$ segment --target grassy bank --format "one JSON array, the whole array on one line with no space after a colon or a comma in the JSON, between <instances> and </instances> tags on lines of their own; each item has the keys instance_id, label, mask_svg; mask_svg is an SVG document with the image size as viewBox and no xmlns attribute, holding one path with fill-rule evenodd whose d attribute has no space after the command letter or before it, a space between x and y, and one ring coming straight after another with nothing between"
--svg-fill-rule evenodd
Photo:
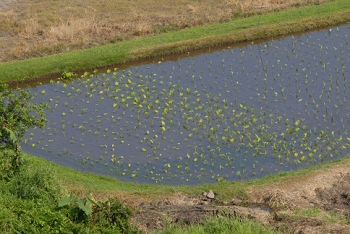
<instances>
[{"instance_id":1,"label":"grassy bank","mask_svg":"<svg viewBox=\"0 0 350 234\"><path fill-rule=\"evenodd\" d=\"M233 19L244 18L262 13L266 14L273 12L281 11L313 5L318 5L334 1L335 0L310 0L306 1L294 0L247 0L210 0L202 1L184 0L174 1L140 0L129 1L121 0L104 0L96 1L92 0L76 1L63 0L59 1L44 0L40 1L32 0L6 0L5 3L0 3L0 63L27 59L89 48L99 45L103 45L135 39L183 29L231 21ZM257 5L263 6L263 12Z\"/></svg>"},{"instance_id":2,"label":"grassy bank","mask_svg":"<svg viewBox=\"0 0 350 234\"><path fill-rule=\"evenodd\" d=\"M69 195L76 198L83 198L89 194L96 201L100 202L111 209L111 203L116 207L114 212L126 212L121 203L133 207L135 213L139 204L166 199L177 194L192 195L199 194L203 191L214 190L219 201L229 201L234 197L240 196L244 200L248 199L246 194L249 189L259 187L264 189L268 186L302 181L322 171L326 171L338 165L349 163L349 157L321 165L307 168L298 171L273 175L263 179L259 179L246 182L225 182L209 185L187 186L144 185L121 182L109 177L83 173L49 162L44 159L24 154L24 164L20 173L15 175L9 180L0 179L1 195L0 193L1 209L1 231L11 233L18 232L73 233L94 233L98 232L109 233L137 233L136 229L126 223L112 224L105 217L103 212L94 206L93 214L87 216L73 203L69 206L59 207L60 200L65 196ZM219 218L215 217L208 219L203 223L190 225L181 225L170 223L159 233L232 233L232 231L242 233L279 233L263 226L254 220L237 217L226 217L224 212ZM326 213L318 208L302 210L294 210L289 218L297 220L306 217L317 218L324 222L337 223L348 223L340 216Z\"/></svg>"},{"instance_id":3,"label":"grassy bank","mask_svg":"<svg viewBox=\"0 0 350 234\"><path fill-rule=\"evenodd\" d=\"M228 199L233 196L245 196L245 189L248 183L240 182L226 183L226 182L215 184L208 184L197 186L188 186L184 185L180 186L176 186L141 184L130 182L122 182L110 177L102 176L91 173L85 173L79 172L73 169L53 164L53 166L57 172L57 177L69 190L77 192L79 194L84 194L87 192L92 192L103 198L116 195L125 197L130 202L134 200L139 203L144 200L147 201L155 200L159 197L160 198L177 193L194 194L199 194L203 191L208 191L212 189L220 192L220 197L223 199ZM43 167L50 163L44 159L27 155L26 158L28 164L34 167Z\"/></svg>"},{"instance_id":4,"label":"grassy bank","mask_svg":"<svg viewBox=\"0 0 350 234\"><path fill-rule=\"evenodd\" d=\"M203 189L207 189L207 186L190 187L184 186L178 186L174 187L153 185L139 185L132 183L123 183L111 178L90 174L81 173L49 162L43 159L24 154L24 164L21 170L9 178L5 176L6 172L2 170L0 174L0 186L1 190L0 199L0 209L0 232L13 233L19 232L24 233L141 233L128 223L132 213L130 206L135 207L143 201L147 202L168 196L175 191L185 193L196 193ZM189 227L170 224L160 233L227 233L233 230L243 233L276 233L258 223L257 221L249 220L242 221L241 218L224 218L210 218L203 224ZM242 183L230 183L229 190L233 192L238 191L242 192ZM1 153L0 158L1 169L6 165L6 158ZM223 186L213 185L220 192L226 190ZM84 205L93 208L90 212L84 209ZM71 199L69 203L65 202L65 197ZM91 202L87 203L88 195ZM126 202L128 206L121 204Z\"/></svg>"},{"instance_id":5,"label":"grassy bank","mask_svg":"<svg viewBox=\"0 0 350 234\"><path fill-rule=\"evenodd\" d=\"M1 80L7 82L16 81L69 71L81 70L115 64L146 57L188 51L199 48L262 38L295 32L299 32L308 29L350 21L350 2L346 0L339 0L334 2L301 8L242 19L219 24L187 29L134 40L77 51L59 54L50 56L0 64L0 68Z\"/></svg>"},{"instance_id":6,"label":"grassy bank","mask_svg":"<svg viewBox=\"0 0 350 234\"><path fill-rule=\"evenodd\" d=\"M262 187L273 184L281 184L293 181L295 182L311 176L316 173L330 169L336 165L347 164L350 162L350 156L337 160L319 165L305 168L295 171L272 174L264 178L246 181L227 182L223 182L212 184L206 184L195 186L185 186L187 185L174 186L150 184L139 184L131 182L122 182L110 177L97 175L92 173L83 173L70 168L61 166L50 162L44 159L26 154L25 159L29 167L40 168L50 166L57 172L57 177L70 191L74 191L78 194L84 194L90 192L97 194L102 198L106 198L110 196L120 195L122 196L127 195L127 200L132 201L136 197L138 198L136 202L146 201L150 201L165 197L174 193L195 194L199 194L204 191L208 191L211 189L219 196L220 200L229 200L234 197L239 196L243 198L247 198L246 192L248 188L255 187Z\"/></svg>"}]
</instances>

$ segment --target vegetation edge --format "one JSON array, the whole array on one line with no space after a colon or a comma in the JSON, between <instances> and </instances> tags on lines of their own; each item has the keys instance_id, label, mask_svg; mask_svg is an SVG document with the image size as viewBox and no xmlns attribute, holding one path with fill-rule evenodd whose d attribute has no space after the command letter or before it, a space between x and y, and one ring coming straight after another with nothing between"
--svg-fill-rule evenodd
<instances>
[{"instance_id":1,"label":"vegetation edge","mask_svg":"<svg viewBox=\"0 0 350 234\"><path fill-rule=\"evenodd\" d=\"M163 55L168 55L174 53L179 53L207 47L254 40L303 31L342 23L350 21L350 2L346 0L339 0L327 4L312 6L273 13L236 20L224 23L187 29L129 41L59 54L38 58L0 64L1 81L12 83L17 82L60 74L66 71L79 71L104 67L110 65L116 66L125 62Z\"/></svg>"}]
</instances>

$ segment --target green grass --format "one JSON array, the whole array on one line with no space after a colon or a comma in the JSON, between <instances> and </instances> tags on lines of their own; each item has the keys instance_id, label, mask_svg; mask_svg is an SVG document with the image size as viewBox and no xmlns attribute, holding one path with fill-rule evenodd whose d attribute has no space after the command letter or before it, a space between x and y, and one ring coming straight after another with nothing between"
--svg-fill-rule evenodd
<instances>
[{"instance_id":1,"label":"green grass","mask_svg":"<svg viewBox=\"0 0 350 234\"><path fill-rule=\"evenodd\" d=\"M292 170L294 171L276 173L260 179L252 180L247 181L247 186L262 186L267 185L273 183L277 184L278 183L282 183L287 181L285 180L291 180L296 181L300 179L302 180L304 178L313 174L317 171L327 171L325 170L330 169L335 165L340 164L344 164L348 163L350 159L350 155L348 155L340 159L333 160L329 162L318 165L306 167L298 170Z\"/></svg>"},{"instance_id":2,"label":"green grass","mask_svg":"<svg viewBox=\"0 0 350 234\"><path fill-rule=\"evenodd\" d=\"M157 195L163 195L174 192L174 188L169 186L145 185L139 185L132 183L123 183L111 178L90 174L86 174L51 163L43 159L24 154L24 162L20 172L16 173L10 178L0 179L0 233L137 233L135 229L126 223L122 223L124 230L119 226L111 225L109 219L104 217L105 209L99 209L95 205L93 215L81 217L82 213L74 204L67 207L58 207L59 201L65 196L72 193L66 187L74 186L83 188L86 193L90 190L96 193L100 191L105 191L122 192L130 194L145 195L149 194L153 197ZM203 225L194 225L186 227L170 225L161 233L178 233L182 232L189 233L275 233L255 221L247 219L224 218L212 218L205 221ZM102 204L114 205L113 212L125 212L125 208L117 201L111 198ZM178 186L179 190L185 192L194 192L189 187L183 186ZM0 163L3 163L3 156L0 155ZM201 190L206 186L200 186ZM219 189L215 184L215 188ZM76 197L79 195L72 195Z\"/></svg>"},{"instance_id":3,"label":"green grass","mask_svg":"<svg viewBox=\"0 0 350 234\"><path fill-rule=\"evenodd\" d=\"M295 171L277 173L263 178L247 181L225 182L220 182L213 184L206 184L195 186L178 185L173 186L154 184L139 184L131 182L122 182L110 177L98 175L91 173L83 173L70 168L58 165L41 158L29 155L25 155L25 160L29 167L40 168L44 168L49 165L56 171L57 179L66 186L87 192L104 193L116 193L120 192L126 194L130 194L139 195L145 198L150 198L159 196L161 197L177 193L182 193L192 195L197 195L204 191L209 191L211 188L215 193L217 198L223 201L229 201L234 197L239 196L245 199L247 198L246 190L251 186L261 186L270 185L273 183L282 183L288 180L296 181L300 179L301 180L317 171L324 171L333 167L334 165L348 163L350 159L350 155L346 157L316 166L312 166Z\"/></svg>"},{"instance_id":4,"label":"green grass","mask_svg":"<svg viewBox=\"0 0 350 234\"><path fill-rule=\"evenodd\" d=\"M257 221L248 219L232 218L223 218L225 217L219 218L215 217L207 220L202 224L192 225L188 227L179 226L175 225L170 225L160 232L155 232L153 233L174 234L218 234L216 233L225 234L237 233L242 234L266 234L279 233L281 232L274 231L261 225Z\"/></svg>"},{"instance_id":5,"label":"green grass","mask_svg":"<svg viewBox=\"0 0 350 234\"><path fill-rule=\"evenodd\" d=\"M66 191L58 177L58 173L57 168L54 164L43 161L36 165L34 161L28 160L22 166L21 170L11 175L11 177L1 177L0 182L0 233L138 233L128 222L130 215L130 208L123 206L117 199L110 199L104 203L100 203L101 208L95 206L91 206L92 214L85 214L76 203L72 203L67 206L58 207L59 201L70 191ZM7 164L7 156L0 153L0 165ZM119 217L115 220L113 217ZM1 174L5 173L1 170ZM85 202L84 198L81 201Z\"/></svg>"},{"instance_id":6,"label":"green grass","mask_svg":"<svg viewBox=\"0 0 350 234\"><path fill-rule=\"evenodd\" d=\"M156 36L114 44L96 47L88 49L21 61L0 64L0 80L7 82L39 77L50 74L59 74L65 71L87 70L87 69L120 63L144 57L167 54L174 52L188 51L195 48L249 40L284 34L292 32L298 32L312 28L346 22L350 20L350 2L347 0L338 0L338 1L316 6L311 6L303 8L257 16L225 23L200 27L162 34Z\"/></svg>"},{"instance_id":7,"label":"green grass","mask_svg":"<svg viewBox=\"0 0 350 234\"><path fill-rule=\"evenodd\" d=\"M308 218L316 218L320 219L325 222L334 223L343 223L348 224L350 223L343 215L335 214L334 211L330 211L326 212L318 208L308 208L310 209L298 210L294 210L290 216L290 218L296 219L305 217Z\"/></svg>"},{"instance_id":8,"label":"green grass","mask_svg":"<svg viewBox=\"0 0 350 234\"><path fill-rule=\"evenodd\" d=\"M102 219L96 221L89 218L84 221L79 221L72 219L72 208L58 209L58 201L68 194L81 197L88 193L103 195L104 199L122 194L127 197L137 200L139 198L150 201L178 193L197 195L201 192L211 189L216 193L219 200L229 200L238 195L245 197L247 189L251 186L262 186L273 183L278 183L289 180L302 179L318 171L323 171L337 164L345 164L349 162L349 157L324 164L319 166L315 166L297 171L272 175L266 178L243 182L222 182L215 184L208 184L197 186L186 186L144 185L122 182L109 177L84 173L49 162L44 159L25 154L23 169L21 173L13 175L10 179L0 179L0 232L13 233L19 232L30 233L51 233L55 232L66 233L119 233L115 226L110 226L108 222ZM219 218L215 217L197 225L181 226L169 224L161 233L276 233L253 220L229 218L223 217ZM283 218L296 220L300 218L319 218L328 223L347 223L343 217L315 208L313 209L297 210Z\"/></svg>"},{"instance_id":9,"label":"green grass","mask_svg":"<svg viewBox=\"0 0 350 234\"><path fill-rule=\"evenodd\" d=\"M197 195L204 191L208 191L212 188L221 199L229 199L236 196L246 197L245 190L245 182L222 182L215 184L207 184L195 186L188 186L182 185L176 186L172 186L153 184L139 184L131 182L122 182L110 177L98 175L91 173L83 173L70 168L51 163L44 159L35 156L25 155L25 159L29 167L41 168L47 166L48 163L55 169L58 180L62 182L66 186L78 190L83 190L86 192L103 193L107 194L112 193L119 193L139 195L145 198L151 198L153 197L170 195L176 193L193 194Z\"/></svg>"}]
</instances>

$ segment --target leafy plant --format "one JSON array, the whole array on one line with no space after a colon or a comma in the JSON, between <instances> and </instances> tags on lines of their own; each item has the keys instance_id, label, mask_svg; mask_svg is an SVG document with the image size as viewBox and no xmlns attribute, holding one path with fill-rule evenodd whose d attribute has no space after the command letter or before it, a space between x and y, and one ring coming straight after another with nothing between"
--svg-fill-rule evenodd
<instances>
[{"instance_id":1,"label":"leafy plant","mask_svg":"<svg viewBox=\"0 0 350 234\"><path fill-rule=\"evenodd\" d=\"M96 207L96 211L94 217L95 221L99 221L100 222L105 219L109 222L110 226L120 230L123 233L131 232L133 230L132 229L129 223L129 219L132 213L131 209L128 207L124 205L119 201L115 199L109 199L109 200L103 203L99 203L103 206L100 206Z\"/></svg>"},{"instance_id":2,"label":"leafy plant","mask_svg":"<svg viewBox=\"0 0 350 234\"><path fill-rule=\"evenodd\" d=\"M77 77L77 74L73 72L68 72L64 71L61 75L61 79L64 80L69 80Z\"/></svg>"},{"instance_id":3,"label":"leafy plant","mask_svg":"<svg viewBox=\"0 0 350 234\"><path fill-rule=\"evenodd\" d=\"M14 164L13 160L15 157L15 153L11 151L7 150L3 150L0 155L0 180L3 180L8 181L16 174L16 170L14 169L13 162ZM21 165L23 162L23 160L21 160Z\"/></svg>"},{"instance_id":4,"label":"leafy plant","mask_svg":"<svg viewBox=\"0 0 350 234\"><path fill-rule=\"evenodd\" d=\"M21 164L21 149L20 145L26 132L30 129L28 128L43 127L46 122L44 110L48 107L46 103L34 104L30 102L33 98L33 95L28 92L27 90L21 89L14 90L9 88L7 84L3 82L0 82L0 150L9 150L15 153L11 161L12 166L11 170L18 171Z\"/></svg>"},{"instance_id":5,"label":"leafy plant","mask_svg":"<svg viewBox=\"0 0 350 234\"><path fill-rule=\"evenodd\" d=\"M134 230L129 223L129 219L132 213L130 208L121 204L118 200L110 199L103 203L96 201L88 194L85 194L86 198L75 197L71 196L66 196L59 200L58 204L58 208L68 208L70 218L73 222L78 223L84 222L85 223L94 223L99 225L105 228L110 228L114 230L118 230L123 233L127 233L134 232Z\"/></svg>"},{"instance_id":6,"label":"leafy plant","mask_svg":"<svg viewBox=\"0 0 350 234\"><path fill-rule=\"evenodd\" d=\"M89 217L92 213L92 202L88 199L79 198L79 197L66 196L59 200L58 205L59 208L64 207L69 207L71 220L75 222L88 222Z\"/></svg>"}]
</instances>

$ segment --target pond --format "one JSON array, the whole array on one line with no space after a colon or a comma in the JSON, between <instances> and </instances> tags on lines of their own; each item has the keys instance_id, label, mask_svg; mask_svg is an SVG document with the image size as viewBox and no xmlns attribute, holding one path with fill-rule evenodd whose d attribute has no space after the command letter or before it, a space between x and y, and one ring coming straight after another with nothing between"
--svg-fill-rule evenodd
<instances>
[{"instance_id":1,"label":"pond","mask_svg":"<svg viewBox=\"0 0 350 234\"><path fill-rule=\"evenodd\" d=\"M124 181L134 181L140 183L194 184L257 178L276 172L293 170L342 157L348 154L350 139L348 135L350 118L347 79L349 75L350 54L348 40L349 26L345 25L316 32L258 43L253 43L204 54L132 67L122 70L109 70L102 74L88 74L72 81L59 80L31 88L37 102L48 102L53 111L47 113L48 123L44 130L36 129L27 134L23 149L27 152L79 170L112 176Z\"/></svg>"}]
</instances>

